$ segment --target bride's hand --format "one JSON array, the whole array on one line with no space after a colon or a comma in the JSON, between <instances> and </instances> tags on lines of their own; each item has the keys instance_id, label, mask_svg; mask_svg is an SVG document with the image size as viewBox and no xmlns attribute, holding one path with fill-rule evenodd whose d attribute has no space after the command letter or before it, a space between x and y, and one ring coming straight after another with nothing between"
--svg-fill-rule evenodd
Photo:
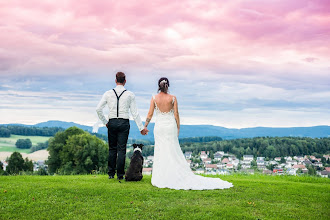
<instances>
[{"instance_id":1,"label":"bride's hand","mask_svg":"<svg viewBox=\"0 0 330 220\"><path fill-rule=\"evenodd\" d=\"M179 136L180 128L178 128L177 135L178 136Z\"/></svg>"}]
</instances>

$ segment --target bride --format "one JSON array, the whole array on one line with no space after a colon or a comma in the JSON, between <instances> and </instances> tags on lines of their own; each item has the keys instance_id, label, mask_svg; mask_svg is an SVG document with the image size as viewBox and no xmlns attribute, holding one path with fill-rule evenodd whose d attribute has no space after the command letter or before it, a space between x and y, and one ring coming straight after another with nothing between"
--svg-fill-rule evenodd
<instances>
[{"instance_id":1,"label":"bride","mask_svg":"<svg viewBox=\"0 0 330 220\"><path fill-rule=\"evenodd\" d=\"M168 94L169 80L164 77L159 79L158 84L158 94L152 97L149 112L145 124L145 128L147 127L153 115L154 111L156 112L156 118L154 130L155 147L154 148L154 159L152 177L151 181L152 185L161 188L182 189L186 190L190 189L194 190L215 189L221 189L233 187L232 183L216 178L212 178L195 175L191 170L181 150L178 139L180 128L180 121L178 109L178 103L175 96Z\"/></svg>"}]
</instances>

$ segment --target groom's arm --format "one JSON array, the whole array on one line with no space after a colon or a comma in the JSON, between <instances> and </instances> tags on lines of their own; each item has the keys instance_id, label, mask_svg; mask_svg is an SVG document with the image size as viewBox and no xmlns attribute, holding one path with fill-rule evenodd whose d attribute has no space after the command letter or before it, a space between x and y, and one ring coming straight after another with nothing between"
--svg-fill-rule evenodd
<instances>
[{"instance_id":1,"label":"groom's arm","mask_svg":"<svg viewBox=\"0 0 330 220\"><path fill-rule=\"evenodd\" d=\"M105 117L103 113L103 109L107 103L106 97L106 93L105 92L102 98L97 106L96 111L99 118L105 126L106 125L107 125L108 122Z\"/></svg>"},{"instance_id":2,"label":"groom's arm","mask_svg":"<svg viewBox=\"0 0 330 220\"><path fill-rule=\"evenodd\" d=\"M134 120L138 127L139 131L142 131L144 128L142 121L138 112L134 94L132 94L131 99L130 107L130 111Z\"/></svg>"}]
</instances>

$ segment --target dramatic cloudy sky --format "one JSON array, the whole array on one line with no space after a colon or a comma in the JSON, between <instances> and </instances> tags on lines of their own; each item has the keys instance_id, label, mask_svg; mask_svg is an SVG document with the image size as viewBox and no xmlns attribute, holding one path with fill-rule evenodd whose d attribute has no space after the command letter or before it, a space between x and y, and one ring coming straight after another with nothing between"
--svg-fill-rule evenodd
<instances>
[{"instance_id":1,"label":"dramatic cloudy sky","mask_svg":"<svg viewBox=\"0 0 330 220\"><path fill-rule=\"evenodd\" d=\"M0 1L0 123L18 123L33 124L49 120L71 121L91 126L97 119L95 108L103 93L114 86L114 74L120 70L126 72L128 80L126 88L135 92L140 113L143 121L147 113L150 97L157 92L157 80L162 76L167 76L171 82L170 91L177 96L183 124L211 124L234 128L262 126L282 127L295 126L330 125L330 3L326 0L249 0L233 1L225 0L137 1L39 0L19 1Z\"/></svg>"}]
</instances>

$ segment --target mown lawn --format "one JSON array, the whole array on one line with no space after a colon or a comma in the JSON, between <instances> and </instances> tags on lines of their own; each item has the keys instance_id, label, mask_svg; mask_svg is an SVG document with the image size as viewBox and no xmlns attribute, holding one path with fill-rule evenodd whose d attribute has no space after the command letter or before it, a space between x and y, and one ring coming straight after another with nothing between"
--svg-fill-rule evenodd
<instances>
[{"instance_id":1,"label":"mown lawn","mask_svg":"<svg viewBox=\"0 0 330 220\"><path fill-rule=\"evenodd\" d=\"M326 178L306 177L247 175L218 176L234 184L233 188L222 190L200 191L189 191L165 189L159 189L151 185L151 176L145 176L141 182L120 182L115 179L110 180L104 175L88 175L78 176L0 176L0 219L310 219L329 219L330 213L329 207L330 199L330 180Z\"/></svg>"},{"instance_id":2,"label":"mown lawn","mask_svg":"<svg viewBox=\"0 0 330 220\"><path fill-rule=\"evenodd\" d=\"M0 152L12 152L17 151L21 153L30 153L30 149L22 149L16 148L15 144L18 139L30 139L32 143L33 146L35 146L39 143L43 143L47 141L50 137L40 136L27 136L15 135L11 135L11 137L7 138L1 137L0 140Z\"/></svg>"}]
</instances>

